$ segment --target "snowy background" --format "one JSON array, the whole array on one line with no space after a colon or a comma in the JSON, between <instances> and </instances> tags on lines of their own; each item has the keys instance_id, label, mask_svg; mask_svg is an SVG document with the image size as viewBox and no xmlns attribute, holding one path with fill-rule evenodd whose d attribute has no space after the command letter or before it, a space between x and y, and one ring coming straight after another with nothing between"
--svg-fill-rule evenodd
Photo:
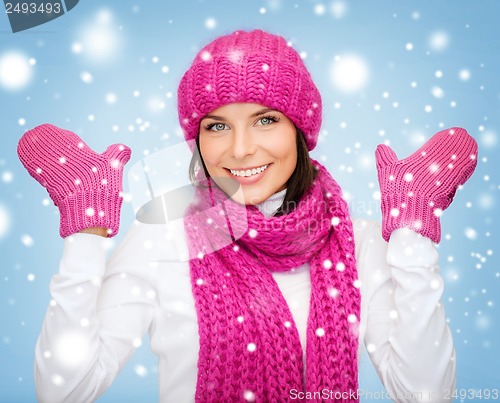
<instances>
[{"instance_id":1,"label":"snowy background","mask_svg":"<svg viewBox=\"0 0 500 403\"><path fill-rule=\"evenodd\" d=\"M176 112L176 87L199 47L219 35L238 29L262 28L285 36L302 55L324 97L324 121L320 144L312 155L324 162L349 195L353 216L380 220L374 152L377 143L389 143L401 158L410 154L435 132L451 126L464 126L479 143L478 169L442 217L443 237L439 248L441 269L446 285L443 301L456 344L459 388L489 389L500 386L500 324L499 209L500 56L499 3L493 0L427 1L302 1L268 0L98 1L86 0L60 18L28 31L12 34L4 12L0 17L0 402L35 402L33 375L33 350L48 302L50 278L57 270L63 244L58 234L58 213L45 192L25 171L16 156L16 143L25 130L46 121L75 131L95 150L102 151L113 142L127 143L134 151L127 169L147 155L181 141ZM158 402L156 358L150 353L147 338L100 402ZM375 392L383 390L366 356L362 357L361 386ZM132 202L124 203L121 232L114 242L118 242L133 219Z\"/></svg>"}]
</instances>

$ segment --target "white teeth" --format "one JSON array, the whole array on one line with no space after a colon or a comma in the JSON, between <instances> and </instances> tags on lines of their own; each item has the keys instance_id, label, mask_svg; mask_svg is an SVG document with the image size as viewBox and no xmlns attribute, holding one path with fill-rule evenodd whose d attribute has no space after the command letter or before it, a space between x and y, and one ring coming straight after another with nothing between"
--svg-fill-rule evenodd
<instances>
[{"instance_id":1,"label":"white teeth","mask_svg":"<svg viewBox=\"0 0 500 403\"><path fill-rule=\"evenodd\" d=\"M231 173L236 176L247 177L258 174L264 171L270 165L268 164L258 168L243 170L230 170Z\"/></svg>"}]
</instances>

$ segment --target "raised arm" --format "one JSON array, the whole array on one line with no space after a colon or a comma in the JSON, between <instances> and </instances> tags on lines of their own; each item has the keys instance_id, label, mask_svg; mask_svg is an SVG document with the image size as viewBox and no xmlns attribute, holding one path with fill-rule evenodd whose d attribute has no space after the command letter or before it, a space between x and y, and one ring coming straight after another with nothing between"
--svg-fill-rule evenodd
<instances>
[{"instance_id":1,"label":"raised arm","mask_svg":"<svg viewBox=\"0 0 500 403\"><path fill-rule=\"evenodd\" d=\"M434 244L439 242L441 234L440 215L451 203L458 187L466 182L474 171L477 161L477 143L463 128L451 128L437 133L418 150L407 158L400 161L389 146L379 145L376 154L378 177L381 191L382 213L382 223L381 234L371 234L371 254L377 253L383 279L369 294L367 323L365 340L368 350L383 383L395 401L445 401L455 384L455 355L451 334L447 325L443 307L440 302L444 286L443 280L439 273L438 254ZM368 281L377 281L372 274L367 274ZM373 253L374 243L379 251ZM380 235L389 243L383 242Z\"/></svg>"},{"instance_id":2,"label":"raised arm","mask_svg":"<svg viewBox=\"0 0 500 403\"><path fill-rule=\"evenodd\" d=\"M18 152L21 161L31 175L45 187L60 212L60 234L64 239L64 249L58 273L53 276L50 287L52 297L36 347L35 356L35 381L38 400L42 402L92 402L109 386L119 370L130 356L150 324L156 304L154 293L138 293L133 290L147 290L151 288L148 280L137 275L124 275L120 273L144 268L144 263L133 259L131 247L120 247L110 263L106 266L105 236L112 237L118 232L120 215L123 166L130 158L130 148L120 144L112 145L102 154L95 153L74 133L46 124L26 132L19 141ZM127 236L128 243L134 237Z\"/></svg>"}]
</instances>

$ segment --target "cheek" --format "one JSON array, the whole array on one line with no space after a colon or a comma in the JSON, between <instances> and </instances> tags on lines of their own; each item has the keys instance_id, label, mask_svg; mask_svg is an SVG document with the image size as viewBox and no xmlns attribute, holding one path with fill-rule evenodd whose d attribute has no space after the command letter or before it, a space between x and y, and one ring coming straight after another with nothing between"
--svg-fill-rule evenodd
<instances>
[{"instance_id":1,"label":"cheek","mask_svg":"<svg viewBox=\"0 0 500 403\"><path fill-rule=\"evenodd\" d=\"M297 155L296 148L293 148L293 150L290 150L289 154L284 162L285 170L284 168L284 173L286 177L286 182L290 178L294 171L296 167L297 163Z\"/></svg>"},{"instance_id":2,"label":"cheek","mask_svg":"<svg viewBox=\"0 0 500 403\"><path fill-rule=\"evenodd\" d=\"M287 133L278 137L273 141L271 145L274 155L277 159L281 160L283 164L293 166L292 171L295 167L297 159L297 154L296 137L295 133Z\"/></svg>"},{"instance_id":3,"label":"cheek","mask_svg":"<svg viewBox=\"0 0 500 403\"><path fill-rule=\"evenodd\" d=\"M217 164L220 154L218 151L219 147L215 143L215 142L200 136L199 147L200 145L200 153L206 166L209 171L213 166Z\"/></svg>"},{"instance_id":4,"label":"cheek","mask_svg":"<svg viewBox=\"0 0 500 403\"><path fill-rule=\"evenodd\" d=\"M287 181L293 173L296 167L298 158L297 152L296 137L296 133L293 133L293 135L289 135L287 143L285 148L287 154L285 162L286 167L285 171L287 176L286 181Z\"/></svg>"}]
</instances>

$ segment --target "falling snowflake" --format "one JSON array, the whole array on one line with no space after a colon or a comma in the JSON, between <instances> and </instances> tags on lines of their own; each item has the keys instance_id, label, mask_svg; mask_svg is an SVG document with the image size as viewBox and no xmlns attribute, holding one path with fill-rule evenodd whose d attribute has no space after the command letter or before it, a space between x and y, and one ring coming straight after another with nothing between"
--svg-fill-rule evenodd
<instances>
[{"instance_id":1,"label":"falling snowflake","mask_svg":"<svg viewBox=\"0 0 500 403\"><path fill-rule=\"evenodd\" d=\"M145 377L148 375L148 371L146 367L140 364L136 364L134 368L134 372L140 377Z\"/></svg>"},{"instance_id":2,"label":"falling snowflake","mask_svg":"<svg viewBox=\"0 0 500 403\"><path fill-rule=\"evenodd\" d=\"M217 27L217 22L215 18L207 18L205 21L205 27L210 30L211 30Z\"/></svg>"},{"instance_id":3,"label":"falling snowflake","mask_svg":"<svg viewBox=\"0 0 500 403\"><path fill-rule=\"evenodd\" d=\"M432 34L429 39L429 44L433 51L441 51L445 50L448 46L450 41L449 36L446 32L442 31L437 31Z\"/></svg>"},{"instance_id":4,"label":"falling snowflake","mask_svg":"<svg viewBox=\"0 0 500 403\"><path fill-rule=\"evenodd\" d=\"M76 368L82 365L83 362L88 359L89 349L89 341L85 334L75 331L66 331L66 332L59 333L54 341L54 346L53 357L64 366L68 368Z\"/></svg>"},{"instance_id":5,"label":"falling snowflake","mask_svg":"<svg viewBox=\"0 0 500 403\"><path fill-rule=\"evenodd\" d=\"M92 74L86 71L85 71L80 74L80 78L84 83L89 84L93 82L93 78Z\"/></svg>"},{"instance_id":6,"label":"falling snowflake","mask_svg":"<svg viewBox=\"0 0 500 403\"><path fill-rule=\"evenodd\" d=\"M325 334L325 330L322 328L317 328L315 332L316 336L321 337L323 337Z\"/></svg>"},{"instance_id":7,"label":"falling snowflake","mask_svg":"<svg viewBox=\"0 0 500 403\"><path fill-rule=\"evenodd\" d=\"M25 234L21 236L21 241L23 245L27 247L31 247L34 245L34 241L32 237L29 235Z\"/></svg>"},{"instance_id":8,"label":"falling snowflake","mask_svg":"<svg viewBox=\"0 0 500 403\"><path fill-rule=\"evenodd\" d=\"M10 221L11 221L9 212L8 211L5 207L0 204L0 240L6 236L9 230L10 226Z\"/></svg>"},{"instance_id":9,"label":"falling snowflake","mask_svg":"<svg viewBox=\"0 0 500 403\"><path fill-rule=\"evenodd\" d=\"M334 85L336 87L341 91L346 93L358 91L366 85L369 77L369 70L366 62L362 57L355 55L348 55L336 56L332 65L331 66L331 78Z\"/></svg>"},{"instance_id":10,"label":"falling snowflake","mask_svg":"<svg viewBox=\"0 0 500 403\"><path fill-rule=\"evenodd\" d=\"M24 88L31 82L33 74L32 66L34 65L26 55L18 52L8 52L0 56L0 86L7 90L19 90Z\"/></svg>"},{"instance_id":11,"label":"falling snowflake","mask_svg":"<svg viewBox=\"0 0 500 403\"><path fill-rule=\"evenodd\" d=\"M474 228L468 227L464 230L464 233L467 238L471 240L475 240L476 239L478 235L476 230Z\"/></svg>"},{"instance_id":12,"label":"falling snowflake","mask_svg":"<svg viewBox=\"0 0 500 403\"><path fill-rule=\"evenodd\" d=\"M324 4L319 3L314 6L314 13L319 16L324 15L326 11L326 6L325 8Z\"/></svg>"},{"instance_id":13,"label":"falling snowflake","mask_svg":"<svg viewBox=\"0 0 500 403\"><path fill-rule=\"evenodd\" d=\"M250 390L245 390L243 396L246 401L250 402L254 402L256 399L255 393Z\"/></svg>"},{"instance_id":14,"label":"falling snowflake","mask_svg":"<svg viewBox=\"0 0 500 403\"><path fill-rule=\"evenodd\" d=\"M471 74L469 70L465 69L463 69L459 71L459 78L463 81L467 81L471 78Z\"/></svg>"}]
</instances>

